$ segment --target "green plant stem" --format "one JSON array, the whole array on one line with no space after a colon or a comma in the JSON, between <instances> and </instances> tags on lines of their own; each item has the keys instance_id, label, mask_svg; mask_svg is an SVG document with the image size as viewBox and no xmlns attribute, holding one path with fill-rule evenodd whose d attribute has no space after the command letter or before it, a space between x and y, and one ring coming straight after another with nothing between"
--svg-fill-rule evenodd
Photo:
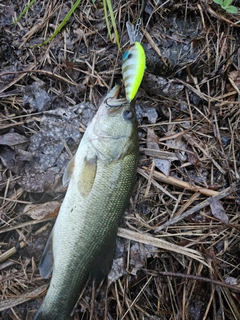
<instances>
[{"instance_id":1,"label":"green plant stem","mask_svg":"<svg viewBox=\"0 0 240 320\"><path fill-rule=\"evenodd\" d=\"M120 51L120 43L119 36L115 19L111 0L103 0L104 10L104 12L106 23L107 28L110 41L113 41L110 25L108 17L108 11L110 16L110 17L115 36L115 38L117 45ZM81 0L76 0L72 7L71 7L69 11L60 24L56 29L52 35L43 42L37 46L39 46L39 47L44 45L48 43L58 35L58 34L66 24L74 12L81 2ZM26 13L35 1L36 0L31 0L30 2L22 12L19 16L14 23L17 23Z\"/></svg>"},{"instance_id":2,"label":"green plant stem","mask_svg":"<svg viewBox=\"0 0 240 320\"><path fill-rule=\"evenodd\" d=\"M54 32L51 37L50 37L42 43L39 45L37 46L41 46L44 45L48 43L54 38L57 36L57 35L62 29L68 21L78 6L80 4L81 0L76 0L76 1L70 9L66 16L65 16L63 20Z\"/></svg>"},{"instance_id":3,"label":"green plant stem","mask_svg":"<svg viewBox=\"0 0 240 320\"><path fill-rule=\"evenodd\" d=\"M107 4L110 15L111 20L114 31L115 36L117 45L118 45L119 51L120 49L120 45L119 36L117 28L115 19L112 6L111 0L104 0L107 1Z\"/></svg>"},{"instance_id":4,"label":"green plant stem","mask_svg":"<svg viewBox=\"0 0 240 320\"><path fill-rule=\"evenodd\" d=\"M109 37L110 39L111 42L112 40L111 30L110 27L108 17L107 9L107 5L106 0L103 1L104 9L104 14L107 28Z\"/></svg>"},{"instance_id":5,"label":"green plant stem","mask_svg":"<svg viewBox=\"0 0 240 320\"><path fill-rule=\"evenodd\" d=\"M31 0L30 2L21 13L18 17L13 23L16 24L26 13L35 1L36 0Z\"/></svg>"}]
</instances>

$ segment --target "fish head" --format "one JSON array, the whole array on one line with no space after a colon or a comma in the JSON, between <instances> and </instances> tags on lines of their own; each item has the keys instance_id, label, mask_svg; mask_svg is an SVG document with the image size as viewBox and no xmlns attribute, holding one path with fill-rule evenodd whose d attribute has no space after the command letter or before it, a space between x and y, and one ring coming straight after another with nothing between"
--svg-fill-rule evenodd
<instances>
[{"instance_id":1,"label":"fish head","mask_svg":"<svg viewBox=\"0 0 240 320\"><path fill-rule=\"evenodd\" d=\"M100 150L101 149L104 156L112 160L116 160L120 157L132 152L137 152L138 148L138 140L137 125L135 109L135 105L133 101L131 102L124 98L125 99L118 98L121 86L116 85L107 95L99 108L94 120L93 126L94 138L92 142L95 148Z\"/></svg>"}]
</instances>

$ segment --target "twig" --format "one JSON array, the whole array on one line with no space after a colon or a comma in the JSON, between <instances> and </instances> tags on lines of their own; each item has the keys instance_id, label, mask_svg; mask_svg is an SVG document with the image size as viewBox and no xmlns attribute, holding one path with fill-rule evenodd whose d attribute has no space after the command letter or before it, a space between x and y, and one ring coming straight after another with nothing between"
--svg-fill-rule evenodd
<instances>
[{"instance_id":1,"label":"twig","mask_svg":"<svg viewBox=\"0 0 240 320\"><path fill-rule=\"evenodd\" d=\"M206 282L223 287L224 287L228 288L236 292L240 292L240 286L238 285L232 285L219 281L208 278L198 276L187 274L178 273L170 272L157 272L161 275L168 276L185 278L194 280Z\"/></svg>"},{"instance_id":2,"label":"twig","mask_svg":"<svg viewBox=\"0 0 240 320\"><path fill-rule=\"evenodd\" d=\"M16 306L32 299L35 299L41 295L45 292L48 286L48 284L45 284L31 291L26 294L20 296L22 297L11 298L6 300L0 301L0 311L4 311L5 310Z\"/></svg>"},{"instance_id":3,"label":"twig","mask_svg":"<svg viewBox=\"0 0 240 320\"><path fill-rule=\"evenodd\" d=\"M16 83L21 79L28 73L32 71L31 70L37 65L33 64L29 66L26 70L18 72L13 72L13 74L19 74L20 72L20 75L1 89L0 88L0 93L4 92L6 90ZM0 75L0 79L3 75L8 74L12 74L8 72L9 73L1 73Z\"/></svg>"},{"instance_id":4,"label":"twig","mask_svg":"<svg viewBox=\"0 0 240 320\"><path fill-rule=\"evenodd\" d=\"M168 67L168 65L161 53L161 52L159 48L154 42L151 36L147 31L146 29L142 28L142 30L146 38L152 47L161 59L165 66Z\"/></svg>"},{"instance_id":5,"label":"twig","mask_svg":"<svg viewBox=\"0 0 240 320\"><path fill-rule=\"evenodd\" d=\"M158 238L153 236L146 233L144 234L127 229L122 228L118 228L118 236L123 237L123 238L135 241L160 248L165 250L170 251L184 255L194 259L198 261L208 267L209 267L208 263L204 260L204 258L201 254L201 253L195 250L180 246L169 242Z\"/></svg>"},{"instance_id":6,"label":"twig","mask_svg":"<svg viewBox=\"0 0 240 320\"><path fill-rule=\"evenodd\" d=\"M202 209L210 204L209 201L209 199L206 199L194 207L187 211L181 215L174 218L165 223L156 229L155 232L156 233L170 226L179 222L188 217L194 213ZM218 194L212 197L213 198L219 200L229 195L234 192L235 187L236 189L237 183L234 183L234 184L226 189L225 189Z\"/></svg>"},{"instance_id":7,"label":"twig","mask_svg":"<svg viewBox=\"0 0 240 320\"><path fill-rule=\"evenodd\" d=\"M45 218L40 220L33 220L22 223L19 224L14 226L8 227L0 228L0 234L3 233L18 229L22 228L26 226L38 224L49 221L53 220L54 222L54 217L47 217L49 218Z\"/></svg>"},{"instance_id":8,"label":"twig","mask_svg":"<svg viewBox=\"0 0 240 320\"><path fill-rule=\"evenodd\" d=\"M68 83L66 84L77 86L77 83L73 81L68 80L68 79L61 76L55 73L50 71L44 70L33 69L34 66L35 68L35 65L32 65L32 69L30 66L28 69L29 70L17 71L11 71L0 74L0 79L3 75L4 76L11 74L20 74L20 76L15 79L7 85L2 89L0 91L1 94L3 92L14 84L28 73L38 73L43 74L58 80L61 81Z\"/></svg>"},{"instance_id":9,"label":"twig","mask_svg":"<svg viewBox=\"0 0 240 320\"><path fill-rule=\"evenodd\" d=\"M156 187L161 190L161 192L165 193L166 195L175 200L177 200L173 195L166 190L158 183L153 179L151 179L151 184L152 184ZM138 169L138 173L144 177L144 178L149 179L150 176L146 173L147 172L139 168Z\"/></svg>"},{"instance_id":10,"label":"twig","mask_svg":"<svg viewBox=\"0 0 240 320\"><path fill-rule=\"evenodd\" d=\"M185 189L190 190L195 192L199 192L205 195L210 196L214 196L219 194L219 192L209 189L200 187L198 186L192 185L187 182L181 180L170 176L167 176L155 170L153 174L153 178L163 183L164 183L172 185ZM138 172L143 175L143 172L147 171L147 167L143 167L143 169L138 168ZM144 168L145 170L145 171L143 170Z\"/></svg>"},{"instance_id":11,"label":"twig","mask_svg":"<svg viewBox=\"0 0 240 320\"><path fill-rule=\"evenodd\" d=\"M13 247L2 254L0 256L0 263L4 262L6 260L16 253L17 251L22 249L26 246L26 242L22 241L19 243L14 247Z\"/></svg>"}]
</instances>

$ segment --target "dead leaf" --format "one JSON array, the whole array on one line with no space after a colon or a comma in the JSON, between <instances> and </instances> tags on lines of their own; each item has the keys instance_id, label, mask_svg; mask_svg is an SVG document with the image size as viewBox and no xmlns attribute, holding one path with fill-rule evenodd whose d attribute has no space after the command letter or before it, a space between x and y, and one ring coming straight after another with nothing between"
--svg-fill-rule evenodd
<instances>
[{"instance_id":1,"label":"dead leaf","mask_svg":"<svg viewBox=\"0 0 240 320\"><path fill-rule=\"evenodd\" d=\"M59 210L61 205L61 203L57 201L54 201L50 202L39 204L26 205L23 211L23 214L27 215L33 219L36 220L40 220L47 217L53 216L53 217L57 216Z\"/></svg>"},{"instance_id":2,"label":"dead leaf","mask_svg":"<svg viewBox=\"0 0 240 320\"><path fill-rule=\"evenodd\" d=\"M193 150L190 146L187 146L187 150L190 151L186 153L187 157L187 160L192 164L198 167L200 167L201 163L201 161L199 159L198 155Z\"/></svg>"},{"instance_id":3,"label":"dead leaf","mask_svg":"<svg viewBox=\"0 0 240 320\"><path fill-rule=\"evenodd\" d=\"M115 282L121 277L127 273L126 269L125 260L125 247L127 242L125 239L118 237L117 238L116 243L115 256L112 265L110 273L108 275L108 280L110 285L113 282Z\"/></svg>"},{"instance_id":4,"label":"dead leaf","mask_svg":"<svg viewBox=\"0 0 240 320\"><path fill-rule=\"evenodd\" d=\"M48 110L50 107L51 103L51 99L49 95L44 89L44 83L42 82L34 82L34 83L26 87L26 90L23 99L23 104L25 105L29 104L30 107L32 111L41 111Z\"/></svg>"},{"instance_id":5,"label":"dead leaf","mask_svg":"<svg viewBox=\"0 0 240 320\"><path fill-rule=\"evenodd\" d=\"M149 123L155 124L157 120L158 116L158 114L155 108L147 107L148 108L144 108L143 111L143 117L146 117L147 118Z\"/></svg>"},{"instance_id":6,"label":"dead leaf","mask_svg":"<svg viewBox=\"0 0 240 320\"><path fill-rule=\"evenodd\" d=\"M147 134L147 148L150 149L155 149L159 150L158 138L153 129L149 128L148 127Z\"/></svg>"},{"instance_id":7,"label":"dead leaf","mask_svg":"<svg viewBox=\"0 0 240 320\"><path fill-rule=\"evenodd\" d=\"M155 133L153 129L148 128L147 133L147 147L148 149L159 150L158 137ZM154 158L155 164L156 167L163 173L168 176L169 174L170 169L171 165L171 161L164 159L162 159Z\"/></svg>"},{"instance_id":8,"label":"dead leaf","mask_svg":"<svg viewBox=\"0 0 240 320\"><path fill-rule=\"evenodd\" d=\"M109 274L108 275L108 280L110 283L115 282L121 277L126 274L126 269L124 263L124 257L119 257L121 258L114 259L113 261L111 270Z\"/></svg>"},{"instance_id":9,"label":"dead leaf","mask_svg":"<svg viewBox=\"0 0 240 320\"><path fill-rule=\"evenodd\" d=\"M181 162L185 162L187 158L184 150L187 148L186 144L183 139L181 134L175 134L177 133L170 130L164 135L169 136L176 136L172 139L166 139L166 143L167 145L170 149L174 149L178 157Z\"/></svg>"},{"instance_id":10,"label":"dead leaf","mask_svg":"<svg viewBox=\"0 0 240 320\"><path fill-rule=\"evenodd\" d=\"M210 197L208 200L208 201L210 204L210 206L213 216L220 220L221 222L225 224L229 224L229 219L227 215L225 210L219 200L215 199L217 198Z\"/></svg>"},{"instance_id":11,"label":"dead leaf","mask_svg":"<svg viewBox=\"0 0 240 320\"><path fill-rule=\"evenodd\" d=\"M9 169L14 167L15 165L15 153L14 149L6 145L0 145L0 158L4 166Z\"/></svg>"},{"instance_id":12,"label":"dead leaf","mask_svg":"<svg viewBox=\"0 0 240 320\"><path fill-rule=\"evenodd\" d=\"M225 283L232 285L238 285L238 281L237 278L229 276L227 276L225 280Z\"/></svg>"},{"instance_id":13,"label":"dead leaf","mask_svg":"<svg viewBox=\"0 0 240 320\"><path fill-rule=\"evenodd\" d=\"M13 169L15 167L16 163L16 156L19 150L24 150L27 146L28 140L26 137L15 132L10 132L0 136L0 158L4 166L9 169Z\"/></svg>"},{"instance_id":14,"label":"dead leaf","mask_svg":"<svg viewBox=\"0 0 240 320\"><path fill-rule=\"evenodd\" d=\"M230 72L228 77L231 84L238 93L239 95L240 93L240 72L239 70L235 70L231 72Z\"/></svg>"},{"instance_id":15,"label":"dead leaf","mask_svg":"<svg viewBox=\"0 0 240 320\"><path fill-rule=\"evenodd\" d=\"M139 123L142 123L143 118L147 118L148 122L154 124L155 124L159 116L156 110L156 108L146 106L145 107L143 103L140 107L140 105L136 105L136 111L137 119Z\"/></svg>"},{"instance_id":16,"label":"dead leaf","mask_svg":"<svg viewBox=\"0 0 240 320\"><path fill-rule=\"evenodd\" d=\"M154 75L150 73L147 73L144 78L143 83L144 88L149 95L157 95L161 94L161 96L165 96L173 98L177 97L180 92L184 89L184 86L171 79L170 80L166 80L166 79L160 76Z\"/></svg>"},{"instance_id":17,"label":"dead leaf","mask_svg":"<svg viewBox=\"0 0 240 320\"><path fill-rule=\"evenodd\" d=\"M132 268L131 273L132 275L136 275L138 270L141 270L145 265L146 267L146 262L147 258L149 258L153 256L154 252L158 251L157 250L156 247L150 245L138 243L139 242L134 242L132 246L131 245L130 258L130 264Z\"/></svg>"},{"instance_id":18,"label":"dead leaf","mask_svg":"<svg viewBox=\"0 0 240 320\"><path fill-rule=\"evenodd\" d=\"M169 176L170 172L171 162L169 160L159 159L154 159L155 163L155 165L161 172L167 176Z\"/></svg>"},{"instance_id":19,"label":"dead leaf","mask_svg":"<svg viewBox=\"0 0 240 320\"><path fill-rule=\"evenodd\" d=\"M0 145L7 145L11 147L16 147L16 145L19 149L22 144L23 148L28 142L29 141L26 137L15 132L10 132L5 134L1 136L0 137Z\"/></svg>"}]
</instances>

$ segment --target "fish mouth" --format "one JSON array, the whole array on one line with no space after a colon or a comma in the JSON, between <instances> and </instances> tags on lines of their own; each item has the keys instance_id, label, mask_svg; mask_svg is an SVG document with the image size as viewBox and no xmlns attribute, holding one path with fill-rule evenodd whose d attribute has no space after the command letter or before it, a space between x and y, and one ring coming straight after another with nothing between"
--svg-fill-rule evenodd
<instances>
[{"instance_id":1,"label":"fish mouth","mask_svg":"<svg viewBox=\"0 0 240 320\"><path fill-rule=\"evenodd\" d=\"M111 97L117 99L119 95L121 88L122 87L118 84L114 86L111 90L108 95L112 94L111 95Z\"/></svg>"},{"instance_id":2,"label":"fish mouth","mask_svg":"<svg viewBox=\"0 0 240 320\"><path fill-rule=\"evenodd\" d=\"M127 99L125 98L118 98L119 94L120 94L121 86L119 85L115 85L107 95L104 101L105 104L109 107L118 107L127 102Z\"/></svg>"}]
</instances>

